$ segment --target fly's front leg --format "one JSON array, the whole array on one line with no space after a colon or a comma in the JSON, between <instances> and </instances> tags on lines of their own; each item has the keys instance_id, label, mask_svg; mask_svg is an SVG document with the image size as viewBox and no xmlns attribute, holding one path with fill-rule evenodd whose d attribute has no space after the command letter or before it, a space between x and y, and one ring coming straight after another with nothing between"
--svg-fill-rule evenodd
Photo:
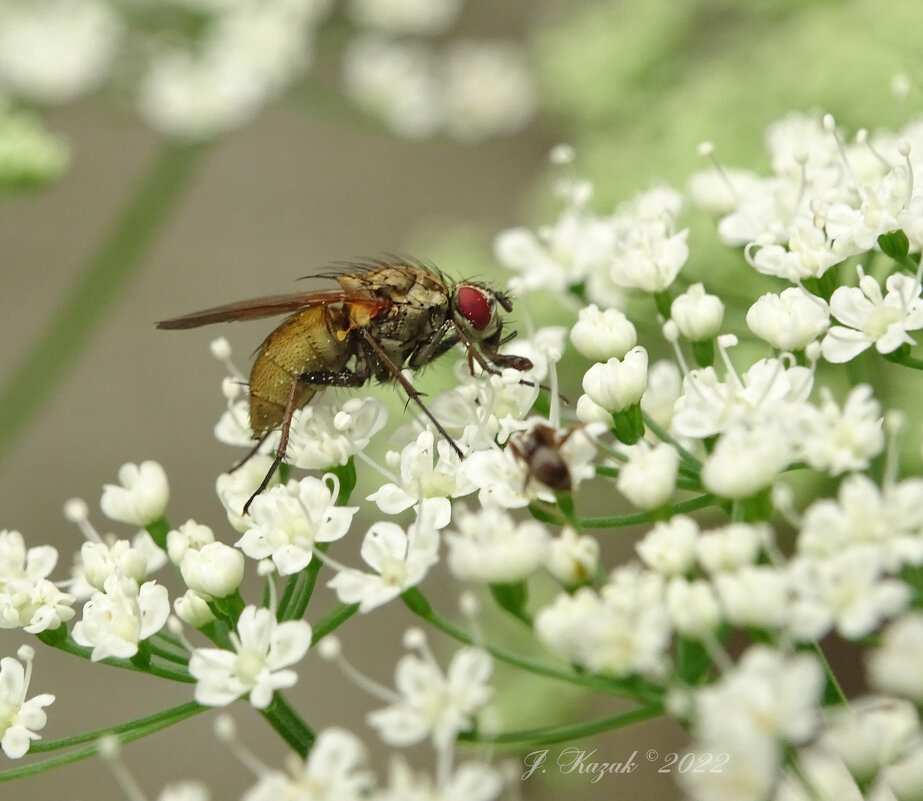
<instances>
[{"instance_id":1,"label":"fly's front leg","mask_svg":"<svg viewBox=\"0 0 923 801\"><path fill-rule=\"evenodd\" d=\"M411 370L416 370L432 362L447 352L460 341L456 334L449 334L450 329L454 326L451 320L442 324L431 337L412 351L407 361L407 365Z\"/></svg>"},{"instance_id":2,"label":"fly's front leg","mask_svg":"<svg viewBox=\"0 0 923 801\"><path fill-rule=\"evenodd\" d=\"M355 370L342 369L338 370L321 369L307 372L295 378L283 415L280 431L280 439L274 460L256 491L250 496L243 509L243 515L247 514L250 506L254 499L265 490L269 482L283 460L286 454L293 414L298 406L298 400L304 390L310 387L358 387L363 385L370 376L364 364ZM257 445L257 449L265 438L265 435Z\"/></svg>"}]
</instances>

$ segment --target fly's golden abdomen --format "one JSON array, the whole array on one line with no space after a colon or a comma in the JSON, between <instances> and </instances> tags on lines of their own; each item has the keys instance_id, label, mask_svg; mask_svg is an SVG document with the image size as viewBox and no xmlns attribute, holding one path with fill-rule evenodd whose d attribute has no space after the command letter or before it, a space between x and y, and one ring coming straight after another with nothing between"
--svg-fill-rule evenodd
<instances>
[{"instance_id":1,"label":"fly's golden abdomen","mask_svg":"<svg viewBox=\"0 0 923 801\"><path fill-rule=\"evenodd\" d=\"M286 406L298 377L316 370L335 371L342 370L352 353L345 339L337 335L348 328L347 314L343 309L326 306L316 306L291 316L269 334L260 347L250 374L250 425L255 439L282 424ZM305 385L296 399L296 408L303 408L319 390Z\"/></svg>"}]
</instances>

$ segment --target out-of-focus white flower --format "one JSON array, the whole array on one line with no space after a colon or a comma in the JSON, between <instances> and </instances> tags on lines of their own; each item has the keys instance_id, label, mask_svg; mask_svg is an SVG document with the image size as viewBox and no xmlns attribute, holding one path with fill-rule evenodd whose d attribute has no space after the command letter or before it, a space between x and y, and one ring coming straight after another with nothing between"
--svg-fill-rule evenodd
<instances>
[{"instance_id":1,"label":"out-of-focus white flower","mask_svg":"<svg viewBox=\"0 0 923 801\"><path fill-rule=\"evenodd\" d=\"M615 309L600 309L594 303L581 309L577 320L570 332L570 340L580 354L594 361L603 362L613 357L621 359L637 344L637 333L635 327L622 312Z\"/></svg>"},{"instance_id":2,"label":"out-of-focus white flower","mask_svg":"<svg viewBox=\"0 0 923 801\"><path fill-rule=\"evenodd\" d=\"M349 0L347 7L348 14L358 24L374 27L391 34L424 36L437 34L443 32L455 22L461 10L463 0Z\"/></svg>"},{"instance_id":3,"label":"out-of-focus white flower","mask_svg":"<svg viewBox=\"0 0 923 801\"><path fill-rule=\"evenodd\" d=\"M615 283L629 289L636 289L651 293L662 292L671 286L687 260L689 251L687 243L688 229L675 233L671 222L656 218L648 220L640 220L617 242L609 274Z\"/></svg>"},{"instance_id":4,"label":"out-of-focus white flower","mask_svg":"<svg viewBox=\"0 0 923 801\"><path fill-rule=\"evenodd\" d=\"M477 713L491 698L491 689L488 684L494 662L486 652L475 648L463 648L456 652L447 672L443 673L428 649L423 648L421 655L407 654L399 660L395 673L395 683L400 696L396 702L385 708L371 712L367 717L368 723L376 729L383 741L390 745L401 747L414 744L429 736L438 750L452 746L459 733L473 727Z\"/></svg>"},{"instance_id":5,"label":"out-of-focus white flower","mask_svg":"<svg viewBox=\"0 0 923 801\"><path fill-rule=\"evenodd\" d=\"M436 77L436 61L428 48L418 43L392 42L371 34L353 38L347 46L343 55L343 75L345 92L358 106L379 118L397 135L413 139L422 139L434 135L443 123L444 109L439 95L440 87Z\"/></svg>"},{"instance_id":6,"label":"out-of-focus white flower","mask_svg":"<svg viewBox=\"0 0 923 801\"><path fill-rule=\"evenodd\" d=\"M300 410L293 419L286 457L287 462L301 468L321 470L346 464L350 457L365 450L372 438L387 422L387 411L384 405L375 399L354 397L341 401L331 394L329 398L325 396L316 399L309 405Z\"/></svg>"},{"instance_id":7,"label":"out-of-focus white flower","mask_svg":"<svg viewBox=\"0 0 923 801\"><path fill-rule=\"evenodd\" d=\"M803 458L812 468L828 471L835 476L848 471L864 470L883 449L885 441L882 425L881 406L873 396L871 386L863 384L853 388L841 410L825 387L821 389L822 401L819 407L807 406L801 418L801 450Z\"/></svg>"},{"instance_id":8,"label":"out-of-focus white flower","mask_svg":"<svg viewBox=\"0 0 923 801\"><path fill-rule=\"evenodd\" d=\"M834 628L845 639L855 639L869 634L878 627L882 620L892 617L904 610L911 597L910 588L902 581L884 576L880 558L873 546L851 548L822 559L796 558L786 566L795 597L791 609L790 631L804 641L819 640Z\"/></svg>"},{"instance_id":9,"label":"out-of-focus white flower","mask_svg":"<svg viewBox=\"0 0 923 801\"><path fill-rule=\"evenodd\" d=\"M920 726L916 710L908 701L879 696L868 696L851 701L848 708L831 709L827 715L826 725L820 735L818 745L835 753L845 764L854 778L861 783L869 782L877 775L880 769L896 761L908 753L914 741L919 736Z\"/></svg>"},{"instance_id":10,"label":"out-of-focus white flower","mask_svg":"<svg viewBox=\"0 0 923 801\"><path fill-rule=\"evenodd\" d=\"M563 593L551 604L540 610L535 619L535 630L540 640L558 655L593 672L622 676L637 673L656 676L663 670L664 652L670 641L671 628L664 600L664 582L660 576L650 571L642 571L632 565L613 571L610 582L598 592L585 587L572 594Z\"/></svg>"},{"instance_id":11,"label":"out-of-focus white flower","mask_svg":"<svg viewBox=\"0 0 923 801\"><path fill-rule=\"evenodd\" d=\"M593 402L610 412L622 411L639 402L647 385L648 354L645 349L639 346L630 350L622 360L613 357L604 363L597 363L590 367L583 378L583 389Z\"/></svg>"},{"instance_id":12,"label":"out-of-focus white flower","mask_svg":"<svg viewBox=\"0 0 923 801\"><path fill-rule=\"evenodd\" d=\"M599 564L600 549L598 541L589 535L578 535L575 529L569 526L565 526L558 537L554 538L549 542L544 563L545 567L552 576L567 587L579 586L592 580Z\"/></svg>"},{"instance_id":13,"label":"out-of-focus white flower","mask_svg":"<svg viewBox=\"0 0 923 801\"><path fill-rule=\"evenodd\" d=\"M498 770L485 762L467 762L460 765L453 773L433 779L427 772L421 771L416 772L397 754L390 760L387 786L379 790L375 796L375 801L428 801L433 798L442 801L498 801L504 788L504 780Z\"/></svg>"},{"instance_id":14,"label":"out-of-focus white flower","mask_svg":"<svg viewBox=\"0 0 923 801\"><path fill-rule=\"evenodd\" d=\"M303 798L307 801L358 801L368 798L374 783L374 777L367 767L367 754L365 748L355 735L344 729L332 727L320 732L306 760L293 760L288 763L286 771L270 771L261 774L259 781L244 794L243 801L274 801Z\"/></svg>"},{"instance_id":15,"label":"out-of-focus white flower","mask_svg":"<svg viewBox=\"0 0 923 801\"><path fill-rule=\"evenodd\" d=\"M719 171L715 169L704 170L693 174L687 182L687 192L693 203L707 213L717 217L729 214L735 209L740 197L756 193L763 180L751 171L737 168L723 168Z\"/></svg>"},{"instance_id":16,"label":"out-of-focus white flower","mask_svg":"<svg viewBox=\"0 0 923 801\"><path fill-rule=\"evenodd\" d=\"M713 586L709 582L698 579L690 581L681 577L674 577L667 585L665 602L672 624L678 633L688 637L700 638L708 635L716 629L721 620L721 610Z\"/></svg>"},{"instance_id":17,"label":"out-of-focus white flower","mask_svg":"<svg viewBox=\"0 0 923 801\"><path fill-rule=\"evenodd\" d=\"M34 650L29 646L21 646L17 654L22 661L9 657L0 658L0 747L8 758L17 759L27 754L31 741L42 739L37 732L44 728L48 718L43 708L55 701L55 696L47 693L39 694L26 701L31 678Z\"/></svg>"},{"instance_id":18,"label":"out-of-focus white flower","mask_svg":"<svg viewBox=\"0 0 923 801\"><path fill-rule=\"evenodd\" d=\"M310 625L301 619L279 623L271 610L248 605L241 613L237 625L237 632L230 635L234 651L212 648L196 648L189 661L189 672L197 680L195 698L198 703L211 706L224 706L249 692L250 704L262 710L268 706L276 690L293 686L297 680L296 671L286 669L303 658L311 644L312 632Z\"/></svg>"},{"instance_id":19,"label":"out-of-focus white flower","mask_svg":"<svg viewBox=\"0 0 923 801\"><path fill-rule=\"evenodd\" d=\"M713 338L719 331L723 320L724 304L717 296L706 293L703 284L697 283L690 286L685 292L674 299L671 306L671 317L676 323L683 336L693 342L701 341Z\"/></svg>"},{"instance_id":20,"label":"out-of-focus white flower","mask_svg":"<svg viewBox=\"0 0 923 801\"><path fill-rule=\"evenodd\" d=\"M251 526L235 544L250 558L259 559L271 558L280 575L291 575L303 569L311 562L315 543L336 541L345 535L358 508L335 505L338 484L333 480L334 490L323 480L309 476L297 482L292 480L285 486L268 490L254 499L250 508Z\"/></svg>"},{"instance_id":21,"label":"out-of-focus white flower","mask_svg":"<svg viewBox=\"0 0 923 801\"><path fill-rule=\"evenodd\" d=\"M815 658L805 653L791 655L763 646L752 646L744 654L734 669L726 673L721 680L699 691L696 700L696 730L699 746L718 747L738 740L749 743L761 740L796 744L804 742L814 733L819 723L819 701L824 682L824 674Z\"/></svg>"},{"instance_id":22,"label":"out-of-focus white flower","mask_svg":"<svg viewBox=\"0 0 923 801\"><path fill-rule=\"evenodd\" d=\"M72 636L78 644L92 648L91 660L96 661L109 657L130 658L137 653L140 640L146 639L161 629L170 613L170 606L166 588L150 580L139 586L134 580L113 575L106 580L104 592L97 592L84 606L81 620L74 625Z\"/></svg>"},{"instance_id":23,"label":"out-of-focus white flower","mask_svg":"<svg viewBox=\"0 0 923 801\"><path fill-rule=\"evenodd\" d=\"M648 383L641 401L642 410L664 429L669 430L672 424L674 405L680 395L682 387L682 376L678 367L674 362L666 360L659 360L649 367L648 376ZM579 417L579 401L577 413Z\"/></svg>"},{"instance_id":24,"label":"out-of-focus white flower","mask_svg":"<svg viewBox=\"0 0 923 801\"><path fill-rule=\"evenodd\" d=\"M475 512L463 512L455 516L455 529L446 534L449 551L448 564L453 574L460 579L498 583L513 583L528 577L542 565L548 545L548 533L540 523L529 520L517 524L508 513L493 506L487 506Z\"/></svg>"},{"instance_id":25,"label":"out-of-focus white flower","mask_svg":"<svg viewBox=\"0 0 923 801\"><path fill-rule=\"evenodd\" d=\"M166 473L161 465L154 461L145 461L140 464L126 463L119 470L119 485L105 485L100 503L101 509L105 515L114 520L143 527L148 525L163 516L169 499L169 490Z\"/></svg>"},{"instance_id":26,"label":"out-of-focus white flower","mask_svg":"<svg viewBox=\"0 0 923 801\"><path fill-rule=\"evenodd\" d=\"M438 562L439 537L437 531L426 521L424 513L405 531L395 523L380 521L372 525L364 537L360 552L363 559L374 572L368 573L349 568L341 570L327 585L335 590L340 601L348 604L359 603L359 611L365 613L386 603L420 582L432 566Z\"/></svg>"},{"instance_id":27,"label":"out-of-focus white flower","mask_svg":"<svg viewBox=\"0 0 923 801\"><path fill-rule=\"evenodd\" d=\"M0 88L34 102L48 104L65 103L95 88L104 78L120 43L123 25L108 4L91 0L29 0L29 2L3 3L0 7Z\"/></svg>"},{"instance_id":28,"label":"out-of-focus white flower","mask_svg":"<svg viewBox=\"0 0 923 801\"><path fill-rule=\"evenodd\" d=\"M722 609L722 616L736 626L755 626L768 629L783 629L791 623L791 598L789 577L783 572L767 565L744 566L733 572L722 572L714 576L713 581Z\"/></svg>"},{"instance_id":29,"label":"out-of-focus white flower","mask_svg":"<svg viewBox=\"0 0 923 801\"><path fill-rule=\"evenodd\" d=\"M870 683L878 690L907 698L919 706L923 701L923 671L917 669L923 656L923 613L914 611L903 615L884 630L880 646L871 653L868 660L868 671Z\"/></svg>"},{"instance_id":30,"label":"out-of-focus white flower","mask_svg":"<svg viewBox=\"0 0 923 801\"><path fill-rule=\"evenodd\" d=\"M635 546L635 550L646 565L657 572L667 576L688 573L692 567L695 559L695 547L701 530L693 519L682 515L677 515L669 521L656 524Z\"/></svg>"},{"instance_id":31,"label":"out-of-focus white flower","mask_svg":"<svg viewBox=\"0 0 923 801\"><path fill-rule=\"evenodd\" d=\"M736 523L701 533L696 540L696 556L699 563L704 570L713 575L725 572L733 572L743 567L755 564L764 543L768 542L771 532L767 524L757 525L742 523Z\"/></svg>"},{"instance_id":32,"label":"out-of-focus white flower","mask_svg":"<svg viewBox=\"0 0 923 801\"><path fill-rule=\"evenodd\" d=\"M808 293L801 287L791 287L778 294L768 293L763 295L750 307L746 318L748 327L759 337L774 347L786 351L800 350L823 334L829 326L829 307L825 301Z\"/></svg>"},{"instance_id":33,"label":"out-of-focus white flower","mask_svg":"<svg viewBox=\"0 0 923 801\"><path fill-rule=\"evenodd\" d=\"M534 115L537 103L535 90L524 52L515 42L469 40L452 43L446 53L441 68L443 85L441 89L442 101L445 105L445 129L449 136L462 141L475 143L492 136L512 134L525 126Z\"/></svg>"},{"instance_id":34,"label":"out-of-focus white flower","mask_svg":"<svg viewBox=\"0 0 923 801\"><path fill-rule=\"evenodd\" d=\"M887 294L883 296L878 283L870 276L865 275L859 267L859 287L838 287L831 296L830 309L832 314L841 324L830 328L821 344L824 357L830 362L841 363L849 361L872 345L882 354L891 353L905 343L912 345L916 342L906 332L923 328L923 301L920 297L921 285L915 278L901 273L892 274L886 279Z\"/></svg>"},{"instance_id":35,"label":"out-of-focus white flower","mask_svg":"<svg viewBox=\"0 0 923 801\"><path fill-rule=\"evenodd\" d=\"M646 510L656 509L667 502L675 490L679 464L679 453L675 447L668 443L660 443L652 447L643 442L628 449L629 460L621 466L616 484L619 491L636 507Z\"/></svg>"},{"instance_id":36,"label":"out-of-focus white flower","mask_svg":"<svg viewBox=\"0 0 923 801\"><path fill-rule=\"evenodd\" d=\"M723 434L702 468L701 476L704 485L709 491L726 498L738 499L745 498L770 485L779 473L789 464L791 457L790 444L770 429L747 429L739 426Z\"/></svg>"}]
</instances>

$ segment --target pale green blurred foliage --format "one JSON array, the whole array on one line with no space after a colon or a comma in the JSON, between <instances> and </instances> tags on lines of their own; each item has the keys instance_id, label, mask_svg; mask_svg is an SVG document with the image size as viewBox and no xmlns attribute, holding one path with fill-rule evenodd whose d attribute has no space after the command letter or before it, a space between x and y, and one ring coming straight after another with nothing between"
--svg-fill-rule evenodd
<instances>
[{"instance_id":1,"label":"pale green blurred foliage","mask_svg":"<svg viewBox=\"0 0 923 801\"><path fill-rule=\"evenodd\" d=\"M27 112L13 110L5 99L0 96L0 196L12 191L39 187L55 180L63 175L69 163L69 149L59 138L48 132L37 118Z\"/></svg>"}]
</instances>

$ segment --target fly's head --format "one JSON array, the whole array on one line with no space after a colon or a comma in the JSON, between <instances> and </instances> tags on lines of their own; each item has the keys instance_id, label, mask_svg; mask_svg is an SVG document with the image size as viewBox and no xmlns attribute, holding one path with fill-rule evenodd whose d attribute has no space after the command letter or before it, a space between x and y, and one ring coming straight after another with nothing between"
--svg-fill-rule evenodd
<instances>
[{"instance_id":1,"label":"fly's head","mask_svg":"<svg viewBox=\"0 0 923 801\"><path fill-rule=\"evenodd\" d=\"M452 313L454 323L462 340L478 345L486 357L499 366L510 367L519 370L529 370L533 365L527 358L498 354L499 346L513 337L516 333L502 338L503 322L502 313L512 311L512 302L507 294L498 292L483 284L471 282L460 282L454 286L452 294Z\"/></svg>"}]
</instances>

